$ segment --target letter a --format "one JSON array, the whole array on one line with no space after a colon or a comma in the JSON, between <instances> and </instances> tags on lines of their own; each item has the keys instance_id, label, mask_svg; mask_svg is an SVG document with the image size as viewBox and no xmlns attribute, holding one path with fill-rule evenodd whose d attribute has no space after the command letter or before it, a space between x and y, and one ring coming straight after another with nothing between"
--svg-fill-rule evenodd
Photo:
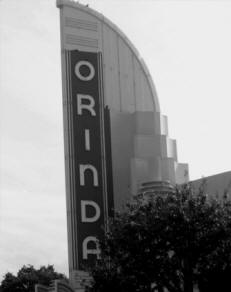
<instances>
[{"instance_id":1,"label":"letter a","mask_svg":"<svg viewBox=\"0 0 231 292\"><path fill-rule=\"evenodd\" d=\"M91 254L93 254L97 256L97 259L100 259L100 251L98 246L98 242L96 238L97 237L90 236L88 237L86 237L83 242L82 246L83 250L83 259L88 259L88 255ZM91 242L91 241L95 243L96 248L94 249L88 249L87 247L89 242Z\"/></svg>"}]
</instances>

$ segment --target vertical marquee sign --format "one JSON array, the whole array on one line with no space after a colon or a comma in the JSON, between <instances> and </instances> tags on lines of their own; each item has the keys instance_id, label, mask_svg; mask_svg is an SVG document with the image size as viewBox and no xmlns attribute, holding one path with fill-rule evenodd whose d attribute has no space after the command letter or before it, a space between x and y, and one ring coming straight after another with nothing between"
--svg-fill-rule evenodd
<instances>
[{"instance_id":1,"label":"vertical marquee sign","mask_svg":"<svg viewBox=\"0 0 231 292\"><path fill-rule=\"evenodd\" d=\"M75 50L65 52L66 73L67 113L66 118L68 138L68 144L69 162L69 206L68 222L69 232L69 249L71 248L71 256L69 251L69 262L71 259L71 269L76 270L83 269L87 266L91 266L100 255L98 245L98 241L102 236L107 225L108 214L112 209L112 192L108 197L108 192L112 183L111 178L111 166L110 143L104 144L110 137L110 120L108 117L108 111L104 109L103 98L101 54L92 52L84 52Z\"/></svg>"}]
</instances>

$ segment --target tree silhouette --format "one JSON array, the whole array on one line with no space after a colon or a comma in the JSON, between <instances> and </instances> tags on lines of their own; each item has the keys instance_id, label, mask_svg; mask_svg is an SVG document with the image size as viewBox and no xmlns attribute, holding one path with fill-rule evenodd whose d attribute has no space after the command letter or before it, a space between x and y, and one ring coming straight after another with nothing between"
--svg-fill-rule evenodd
<instances>
[{"instance_id":1,"label":"tree silhouette","mask_svg":"<svg viewBox=\"0 0 231 292\"><path fill-rule=\"evenodd\" d=\"M39 284L43 285L48 286L52 283L52 281L56 279L60 279L67 280L66 276L60 273L57 273L54 269L53 265L43 266L42 265L39 269L35 269L32 265L25 266L25 265L18 271L17 276L15 276L11 273L10 272L6 273L1 284L0 289L1 292L34 292L35 286L35 284Z\"/></svg>"},{"instance_id":2,"label":"tree silhouette","mask_svg":"<svg viewBox=\"0 0 231 292\"><path fill-rule=\"evenodd\" d=\"M127 206L126 212L116 214L110 225L110 230L101 242L102 258L91 272L94 280L91 290L97 292L111 291L129 292L138 291L146 292L156 291L161 292L165 291L176 292L184 291L191 292L197 287L200 291L231 291L231 286L229 278L231 267L231 203L227 199L221 201L214 199L208 198L202 188L197 193L189 185L176 189L175 193L159 196L155 194L147 200L137 198ZM219 285L219 289L214 284L215 280Z\"/></svg>"}]
</instances>

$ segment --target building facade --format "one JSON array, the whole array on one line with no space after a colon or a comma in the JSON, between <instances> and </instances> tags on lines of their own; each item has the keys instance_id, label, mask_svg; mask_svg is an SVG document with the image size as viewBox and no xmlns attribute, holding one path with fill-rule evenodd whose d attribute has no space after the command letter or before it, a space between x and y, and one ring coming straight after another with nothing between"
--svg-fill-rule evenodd
<instances>
[{"instance_id":1,"label":"building facade","mask_svg":"<svg viewBox=\"0 0 231 292\"><path fill-rule=\"evenodd\" d=\"M167 117L161 114L159 103L155 87L149 72L143 60L135 48L119 28L102 15L86 6L67 0L57 0L57 6L60 10L61 45L62 67L63 99L65 155L66 184L69 258L70 277L74 283L79 271L92 264L100 256L97 242L104 232L102 226L106 229L108 217L113 216L113 211L119 208L136 193L144 182L168 181L172 184L188 182L188 165L183 163L178 163L176 141L169 138Z\"/></svg>"}]
</instances>

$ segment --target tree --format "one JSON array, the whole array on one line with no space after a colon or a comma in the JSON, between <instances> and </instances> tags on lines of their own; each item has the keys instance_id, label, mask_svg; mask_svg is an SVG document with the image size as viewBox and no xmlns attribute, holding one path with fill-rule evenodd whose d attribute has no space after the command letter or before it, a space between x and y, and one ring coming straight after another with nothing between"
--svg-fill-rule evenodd
<instances>
[{"instance_id":1,"label":"tree","mask_svg":"<svg viewBox=\"0 0 231 292\"><path fill-rule=\"evenodd\" d=\"M25 265L18 271L17 276L15 276L11 273L10 272L6 273L1 284L0 289L1 292L34 292L35 286L35 284L39 284L47 286L51 284L52 281L56 279L60 279L67 280L66 276L60 273L57 273L54 269L53 265L43 266L42 265L39 269L35 269L32 265L25 266Z\"/></svg>"},{"instance_id":2,"label":"tree","mask_svg":"<svg viewBox=\"0 0 231 292\"><path fill-rule=\"evenodd\" d=\"M197 286L200 291L231 291L231 282L229 278L231 270L231 203L226 198L222 201L208 198L202 188L197 193L188 185L176 189L175 193L162 196L154 195L152 200L137 199L128 205L125 212L117 214L110 224L109 231L100 243L102 254L102 258L91 272L94 280L91 290L95 292L118 291L122 292L137 291L147 292L156 291L161 292L165 291L176 292L192 292ZM219 284L219 289L214 284L214 278ZM224 289L222 287L223 283L229 286Z\"/></svg>"}]
</instances>

